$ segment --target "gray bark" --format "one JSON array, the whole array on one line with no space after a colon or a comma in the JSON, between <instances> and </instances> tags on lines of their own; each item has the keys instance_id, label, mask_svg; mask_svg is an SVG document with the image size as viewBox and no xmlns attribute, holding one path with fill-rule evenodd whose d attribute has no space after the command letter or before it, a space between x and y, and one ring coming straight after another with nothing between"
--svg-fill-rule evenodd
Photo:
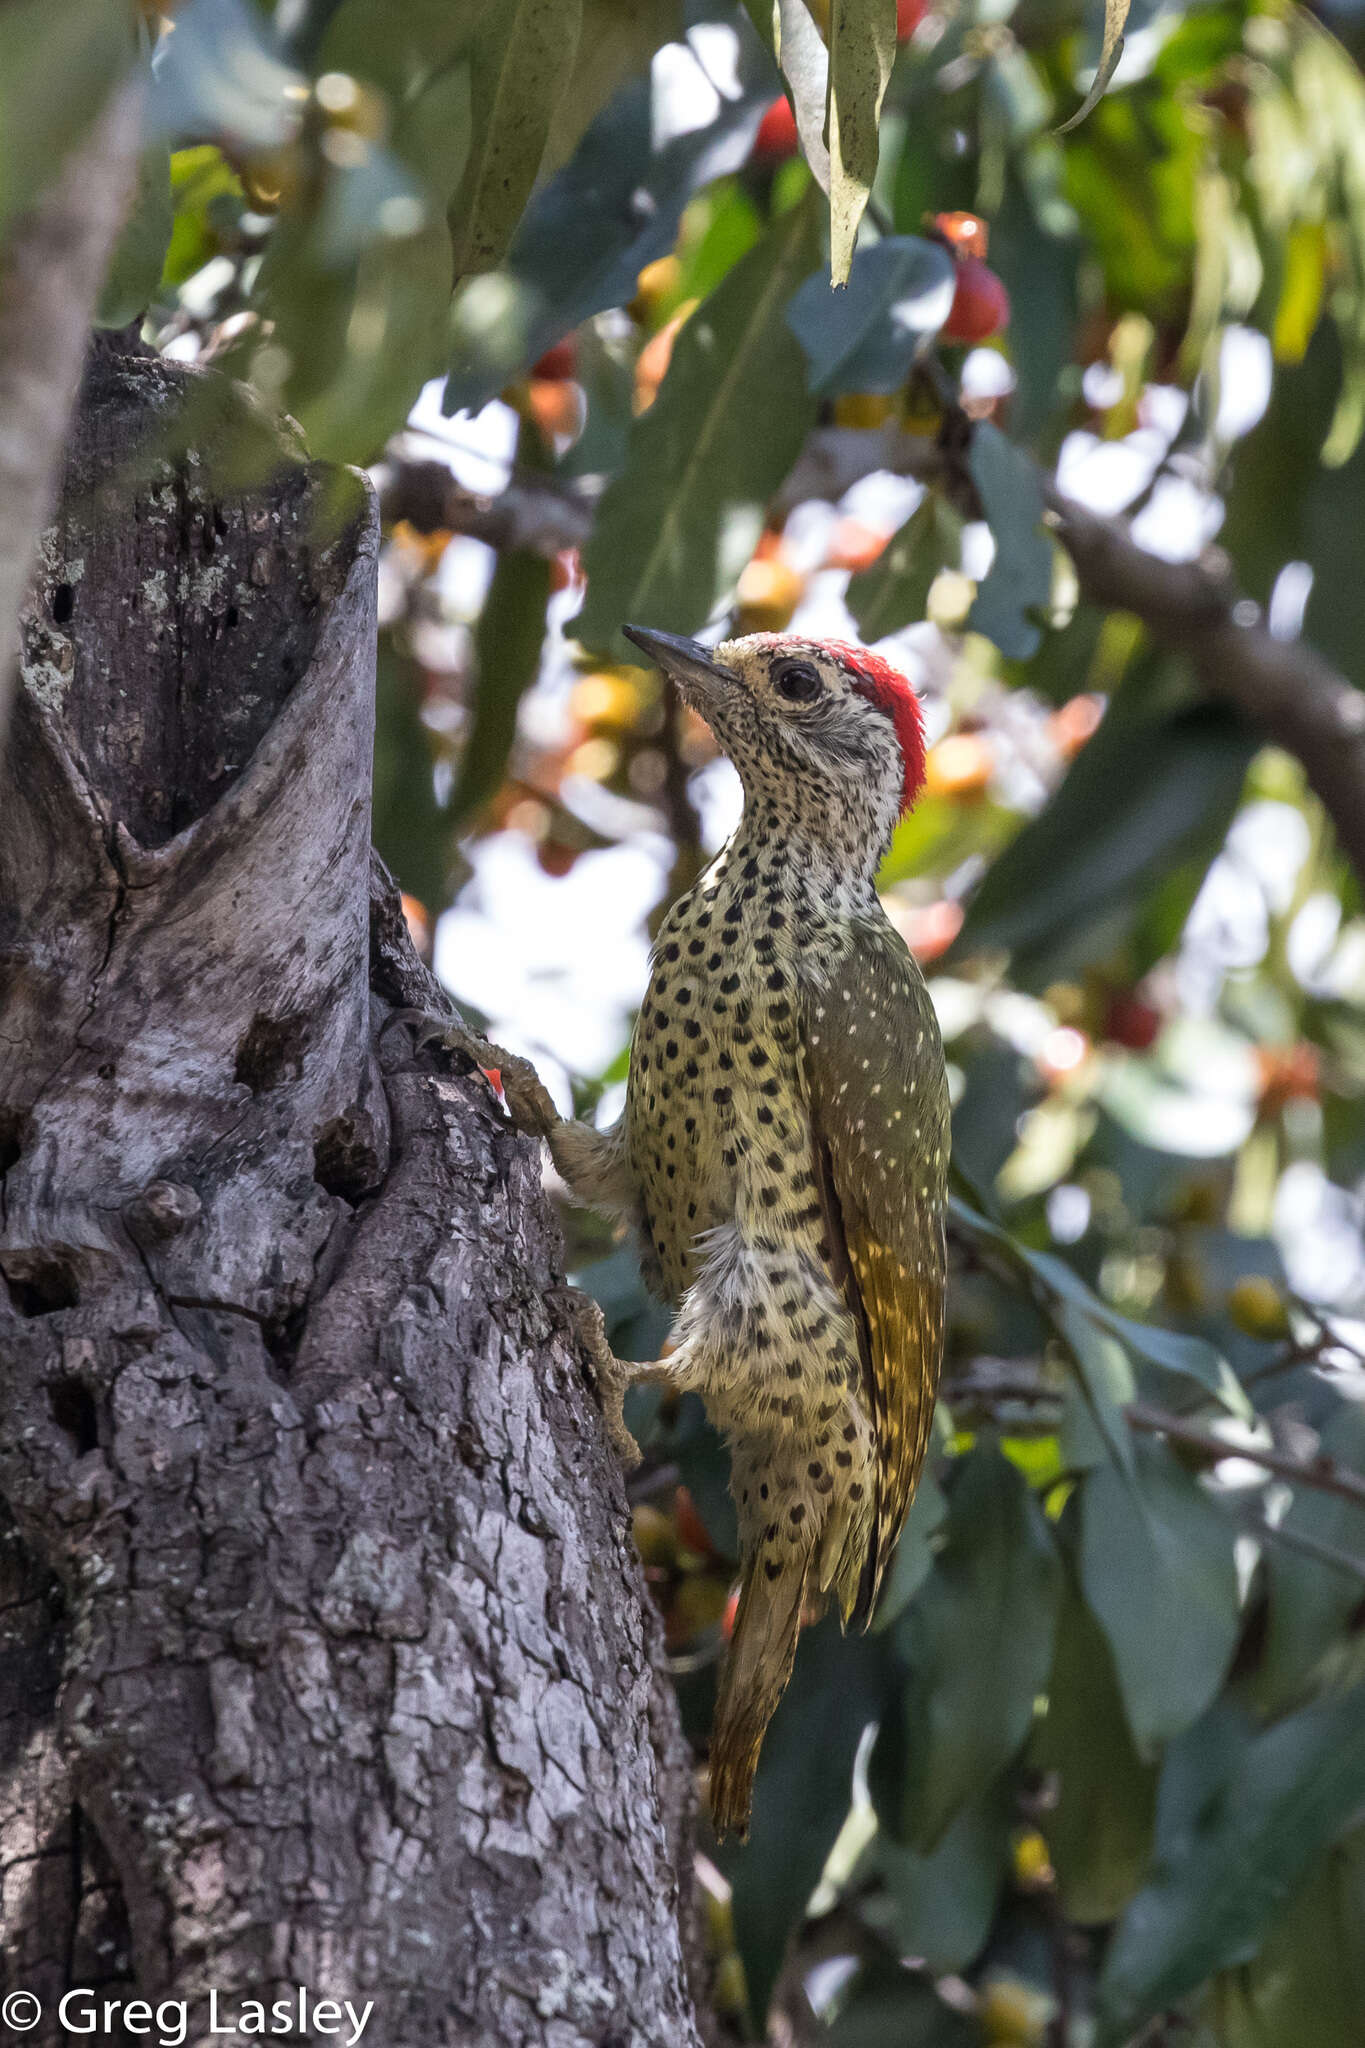
<instances>
[{"instance_id":1,"label":"gray bark","mask_svg":"<svg viewBox=\"0 0 1365 2048\"><path fill-rule=\"evenodd\" d=\"M557 1294L559 1248L532 1147L505 1127L481 1078L454 1076L383 1022L391 1007L436 1000L368 843L376 532L368 501L336 526L336 475L293 462L266 487L233 494L196 454L127 466L152 426L167 430L212 380L107 347L92 360L58 522L42 548L0 801L0 1991L23 1985L45 2003L34 2043L58 2041L56 2002L72 1984L190 2005L189 2041L206 2041L209 1989L225 2013L305 1987L375 2006L364 2040L395 2048L471 2043L687 2048L696 2038L678 1913L690 1777L629 1537L624 1493Z\"/></svg>"}]
</instances>

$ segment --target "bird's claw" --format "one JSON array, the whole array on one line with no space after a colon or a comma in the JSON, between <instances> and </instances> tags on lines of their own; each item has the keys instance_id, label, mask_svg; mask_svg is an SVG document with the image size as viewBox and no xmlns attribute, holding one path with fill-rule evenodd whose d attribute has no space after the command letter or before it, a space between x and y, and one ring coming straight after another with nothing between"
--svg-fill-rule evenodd
<instances>
[{"instance_id":1,"label":"bird's claw","mask_svg":"<svg viewBox=\"0 0 1365 2048\"><path fill-rule=\"evenodd\" d=\"M503 1103L513 1124L522 1132L537 1139L546 1139L560 1119L554 1104L531 1061L497 1046L453 1017L416 1010L395 1011L386 1025L402 1023L411 1026L418 1049L436 1043L448 1052L465 1056L483 1075Z\"/></svg>"},{"instance_id":2,"label":"bird's claw","mask_svg":"<svg viewBox=\"0 0 1365 2048\"><path fill-rule=\"evenodd\" d=\"M641 1449L624 1421L624 1396L632 1381L633 1371L629 1364L614 1356L607 1339L601 1306L591 1297L576 1289L566 1289L565 1308L589 1357L598 1391L598 1397L609 1439L624 1469L632 1470L641 1463Z\"/></svg>"}]
</instances>

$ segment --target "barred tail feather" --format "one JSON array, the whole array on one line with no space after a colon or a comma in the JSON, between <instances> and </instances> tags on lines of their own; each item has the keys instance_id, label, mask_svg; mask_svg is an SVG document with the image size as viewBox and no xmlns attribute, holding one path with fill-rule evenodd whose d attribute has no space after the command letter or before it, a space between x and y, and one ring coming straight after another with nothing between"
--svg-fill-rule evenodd
<instances>
[{"instance_id":1,"label":"barred tail feather","mask_svg":"<svg viewBox=\"0 0 1365 2048\"><path fill-rule=\"evenodd\" d=\"M790 1678L812 1562L810 1550L783 1558L781 1572L769 1579L760 1556L748 1561L716 1710L710 1757L710 1804L713 1824L718 1838L735 1831L742 1839L747 1833L753 1781L764 1734Z\"/></svg>"}]
</instances>

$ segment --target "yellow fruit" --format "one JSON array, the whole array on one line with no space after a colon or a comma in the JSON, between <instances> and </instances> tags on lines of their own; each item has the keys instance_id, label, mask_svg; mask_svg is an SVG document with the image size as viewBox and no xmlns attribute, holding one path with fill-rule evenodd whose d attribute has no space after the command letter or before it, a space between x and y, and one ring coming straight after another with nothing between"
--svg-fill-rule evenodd
<instances>
[{"instance_id":1,"label":"yellow fruit","mask_svg":"<svg viewBox=\"0 0 1365 2048\"><path fill-rule=\"evenodd\" d=\"M1234 1325L1246 1335L1263 1340L1282 1339L1290 1334L1290 1323L1286 1305L1274 1283L1266 1275L1245 1275L1234 1284L1227 1297L1227 1312Z\"/></svg>"},{"instance_id":2,"label":"yellow fruit","mask_svg":"<svg viewBox=\"0 0 1365 2048\"><path fill-rule=\"evenodd\" d=\"M739 631L744 634L763 631L781 631L789 622L804 592L804 579L789 561L779 556L751 560L742 573L736 589L740 610Z\"/></svg>"},{"instance_id":3,"label":"yellow fruit","mask_svg":"<svg viewBox=\"0 0 1365 2048\"><path fill-rule=\"evenodd\" d=\"M1046 1839L1036 1830L1030 1830L1018 1836L1013 1846L1013 1861L1016 1880L1024 1889L1037 1890L1045 1888L1054 1882L1055 1876Z\"/></svg>"},{"instance_id":4,"label":"yellow fruit","mask_svg":"<svg viewBox=\"0 0 1365 2048\"><path fill-rule=\"evenodd\" d=\"M636 723L646 692L651 687L645 670L626 664L620 664L584 675L573 686L570 701L571 712L585 727L627 731Z\"/></svg>"},{"instance_id":5,"label":"yellow fruit","mask_svg":"<svg viewBox=\"0 0 1365 2048\"><path fill-rule=\"evenodd\" d=\"M1044 2048L1049 2023L1055 2010L1054 2000L1021 1980L999 1975L987 1983L981 1991L977 2012L985 2041L993 2048Z\"/></svg>"},{"instance_id":6,"label":"yellow fruit","mask_svg":"<svg viewBox=\"0 0 1365 2048\"><path fill-rule=\"evenodd\" d=\"M643 1563L647 1566L664 1566L672 1563L676 1554L676 1534L671 1519L656 1508L645 1502L635 1506L632 1517L632 1526L635 1543Z\"/></svg>"},{"instance_id":7,"label":"yellow fruit","mask_svg":"<svg viewBox=\"0 0 1365 2048\"><path fill-rule=\"evenodd\" d=\"M880 427L894 414L897 404L895 394L867 393L847 393L836 396L833 406L834 421L837 426L865 430Z\"/></svg>"},{"instance_id":8,"label":"yellow fruit","mask_svg":"<svg viewBox=\"0 0 1365 2048\"><path fill-rule=\"evenodd\" d=\"M657 259L644 267L638 275L635 296L628 309L636 319L647 322L657 317L660 310L676 298L682 274L680 259L673 253Z\"/></svg>"},{"instance_id":9,"label":"yellow fruit","mask_svg":"<svg viewBox=\"0 0 1365 2048\"><path fill-rule=\"evenodd\" d=\"M993 752L989 742L980 734L962 733L948 736L929 751L926 761L925 791L928 795L948 797L960 802L982 796L990 781L994 766Z\"/></svg>"}]
</instances>

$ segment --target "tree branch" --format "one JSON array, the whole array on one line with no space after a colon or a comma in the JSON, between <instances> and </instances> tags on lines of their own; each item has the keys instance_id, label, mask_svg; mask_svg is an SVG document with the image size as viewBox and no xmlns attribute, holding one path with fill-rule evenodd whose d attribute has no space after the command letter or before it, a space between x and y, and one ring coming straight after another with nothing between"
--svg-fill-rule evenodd
<instances>
[{"instance_id":1,"label":"tree branch","mask_svg":"<svg viewBox=\"0 0 1365 2048\"><path fill-rule=\"evenodd\" d=\"M138 160L141 93L135 82L116 87L86 136L68 155L55 181L29 214L18 220L0 252L0 530L0 745L4 738L14 680L19 616L31 579L39 539L51 516L94 307L124 215Z\"/></svg>"},{"instance_id":2,"label":"tree branch","mask_svg":"<svg viewBox=\"0 0 1365 2048\"><path fill-rule=\"evenodd\" d=\"M1236 708L1250 723L1299 760L1333 822L1341 848L1365 884L1365 695L1303 642L1277 639L1235 584L1231 562L1222 550L1210 547L1197 561L1171 562L1146 552L1133 538L1124 520L1093 514L1043 479L1050 523L1074 562L1081 593L1088 603L1134 614L1158 641L1187 655L1206 689ZM880 470L939 485L968 516L980 516L961 452L889 424L874 430L825 427L813 433L770 508L779 520L803 501L836 500L859 478ZM452 486L443 465L401 465L396 483L386 490L385 511L408 517L415 469L440 469L439 511L429 521L502 545L530 545L544 552L585 545L593 516L587 500L536 478L533 485L515 478L496 499L475 498Z\"/></svg>"},{"instance_id":3,"label":"tree branch","mask_svg":"<svg viewBox=\"0 0 1365 2048\"><path fill-rule=\"evenodd\" d=\"M1201 1429L1170 1412L1136 1401L1125 1406L1124 1413L1130 1426L1145 1433L1160 1435L1215 1462L1237 1457L1291 1483L1334 1495L1365 1508L1365 1477L1325 1455L1305 1461L1262 1447L1240 1445Z\"/></svg>"}]
</instances>

